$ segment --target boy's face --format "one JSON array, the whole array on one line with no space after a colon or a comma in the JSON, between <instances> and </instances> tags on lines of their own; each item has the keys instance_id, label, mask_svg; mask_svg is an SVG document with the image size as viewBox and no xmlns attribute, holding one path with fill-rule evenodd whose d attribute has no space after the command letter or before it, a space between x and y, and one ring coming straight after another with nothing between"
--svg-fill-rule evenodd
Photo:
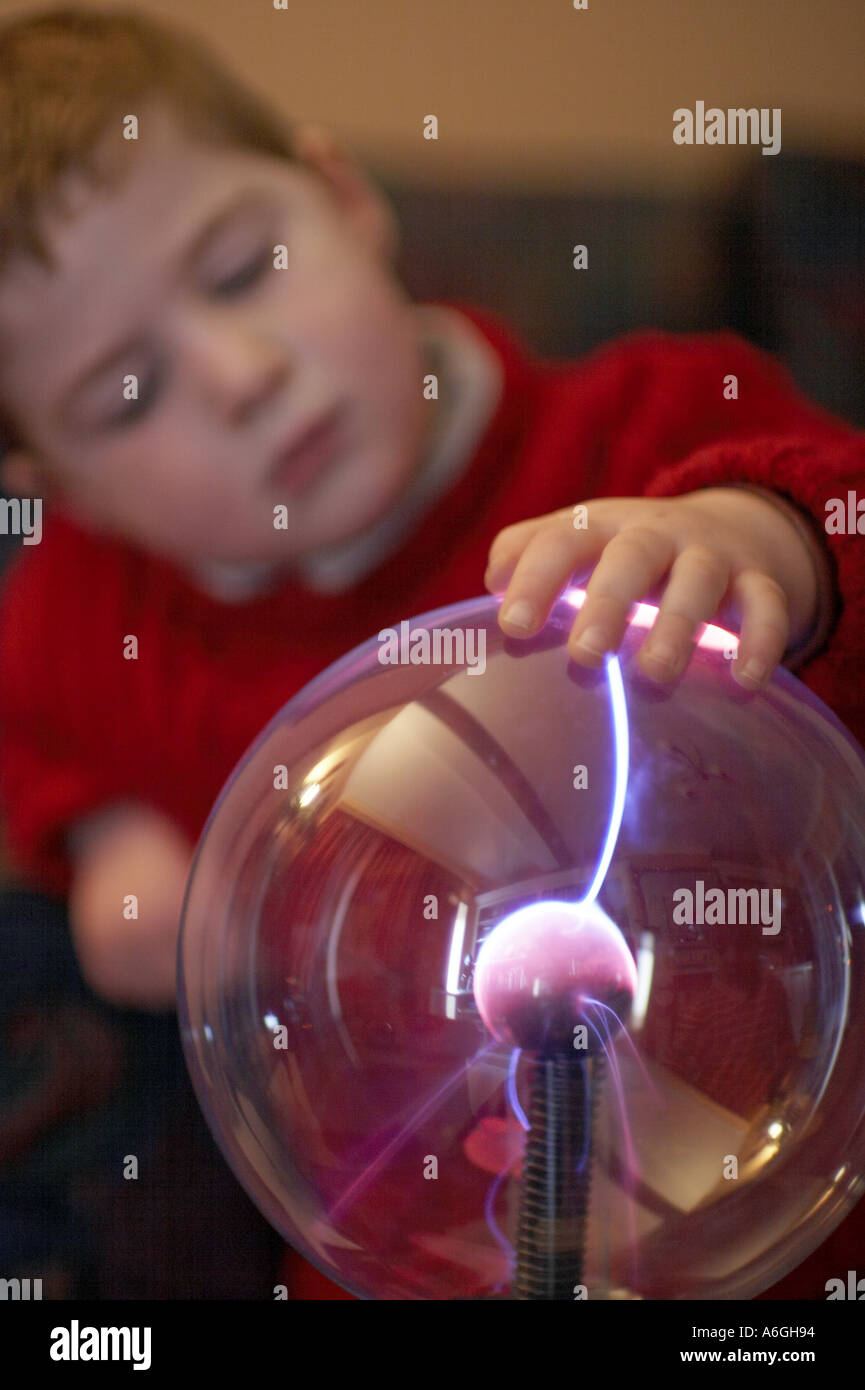
<instances>
[{"instance_id":1,"label":"boy's face","mask_svg":"<svg viewBox=\"0 0 865 1390\"><path fill-rule=\"evenodd\" d=\"M139 140L105 146L131 166L116 190L89 187L80 174L66 174L60 187L72 217L61 221L53 210L40 222L59 261L54 273L20 257L0 280L0 391L32 446L9 461L16 490L54 499L73 516L98 530L121 535L177 562L286 560L350 536L382 516L405 485L421 450L431 408L422 396L423 363L417 315L388 268L392 225L385 204L326 138L305 131L305 166L197 140L156 105L141 114ZM124 377L137 375L139 400L124 400ZM287 529L274 529L274 506L287 507ZM296 451L296 440L324 422L317 439ZM286 246L285 269L274 269L274 245Z\"/></svg>"}]
</instances>

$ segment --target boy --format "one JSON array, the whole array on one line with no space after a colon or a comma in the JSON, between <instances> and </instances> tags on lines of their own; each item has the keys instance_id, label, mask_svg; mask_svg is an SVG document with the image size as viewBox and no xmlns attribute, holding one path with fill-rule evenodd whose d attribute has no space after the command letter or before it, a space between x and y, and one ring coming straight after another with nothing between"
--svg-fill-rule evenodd
<instances>
[{"instance_id":1,"label":"boy","mask_svg":"<svg viewBox=\"0 0 865 1390\"><path fill-rule=\"evenodd\" d=\"M783 658L862 738L863 724L849 677L862 652L865 562L857 538L824 534L825 501L857 485L865 463L863 436L800 398L784 371L734 336L636 333L574 365L535 363L491 317L462 307L411 305L389 269L397 231L385 202L325 131L283 126L189 39L135 14L72 9L19 20L0 33L0 417L7 446L2 482L9 491L46 500L42 543L20 555L1 595L2 809L20 873L67 898L77 955L92 988L122 1006L171 1008L180 907L193 845L227 775L264 724L309 679L371 632L478 592L489 552L488 588L505 594L502 623L514 635L535 630L570 576L592 575L571 642L574 658L594 665L619 642L632 601L657 595L662 607L640 663L657 680L674 679L686 665L698 625L716 616L742 629L734 677L756 690ZM140 920L123 920L117 905L130 890L139 894ZM590 495L584 530L573 526L572 507ZM438 377L438 399L425 399L424 379ZM724 399L728 376L737 376L738 397Z\"/></svg>"}]
</instances>

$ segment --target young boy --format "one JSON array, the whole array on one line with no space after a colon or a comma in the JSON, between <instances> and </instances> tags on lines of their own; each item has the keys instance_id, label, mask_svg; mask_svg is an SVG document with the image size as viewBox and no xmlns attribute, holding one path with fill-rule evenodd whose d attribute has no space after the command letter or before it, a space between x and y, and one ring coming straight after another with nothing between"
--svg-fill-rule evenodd
<instances>
[{"instance_id":1,"label":"young boy","mask_svg":"<svg viewBox=\"0 0 865 1390\"><path fill-rule=\"evenodd\" d=\"M825 534L825 504L862 480L864 437L800 397L785 371L733 335L637 332L573 365L537 363L494 318L467 307L411 305L390 269L397 231L385 201L325 131L285 127L190 39L135 14L74 9L19 20L0 31L0 421L7 448L2 477L6 491L45 499L42 544L24 548L4 584L0 614L1 798L9 846L21 876L67 898L77 954L91 986L113 1002L152 1010L172 1007L179 912L193 846L221 786L255 735L298 689L351 646L400 619L477 594L482 583L504 595L502 626L515 635L536 630L569 578L592 575L572 639L573 658L594 665L619 643L632 602L654 596L661 612L640 656L645 672L663 682L684 670L701 623L717 617L742 631L733 677L756 690L783 659L863 738L865 726L850 673L863 653L865 562L858 537ZM130 890L139 894L139 921L125 921L117 907ZM585 528L574 527L573 506L589 497ZM437 400L423 386L430 373L439 380Z\"/></svg>"}]
</instances>

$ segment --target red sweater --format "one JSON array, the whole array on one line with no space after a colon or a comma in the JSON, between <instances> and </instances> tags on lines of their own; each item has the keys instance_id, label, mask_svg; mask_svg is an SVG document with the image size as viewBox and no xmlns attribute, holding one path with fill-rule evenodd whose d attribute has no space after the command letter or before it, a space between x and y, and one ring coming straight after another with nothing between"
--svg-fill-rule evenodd
<instances>
[{"instance_id":1,"label":"red sweater","mask_svg":"<svg viewBox=\"0 0 865 1390\"><path fill-rule=\"evenodd\" d=\"M708 486L740 482L772 487L812 515L822 533L828 499L865 486L865 436L803 399L785 370L730 332L682 336L646 330L634 332L572 364L532 359L501 323L474 308L453 304L480 328L502 360L504 384L500 403L465 471L422 519L415 533L348 593L322 596L292 580L246 603L228 604L200 592L177 566L121 541L92 535L58 514L45 517L41 546L21 548L0 591L0 804L11 857L22 875L56 894L67 894L72 878L62 839L73 820L113 800L142 800L170 816L194 843L225 780L255 736L290 697L347 649L402 619L480 594L488 547L503 526L597 496L677 495ZM865 646L865 546L858 536L825 536L834 559L840 603L840 618L826 650L798 673L865 744L865 714L859 696ZM138 661L123 658L124 637L138 636ZM724 377L738 377L738 400L723 399Z\"/></svg>"}]
</instances>

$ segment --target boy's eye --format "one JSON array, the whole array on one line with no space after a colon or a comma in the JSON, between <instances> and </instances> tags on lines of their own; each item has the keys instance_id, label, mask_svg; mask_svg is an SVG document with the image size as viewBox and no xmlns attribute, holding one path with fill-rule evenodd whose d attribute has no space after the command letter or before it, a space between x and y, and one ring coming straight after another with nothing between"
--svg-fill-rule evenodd
<instances>
[{"instance_id":1,"label":"boy's eye","mask_svg":"<svg viewBox=\"0 0 865 1390\"><path fill-rule=\"evenodd\" d=\"M267 248L251 260L245 263L233 274L215 285L212 292L221 296L230 296L236 294L253 285L260 279L271 262L271 251ZM143 384L139 384L139 395L137 399L127 402L122 410L110 418L107 423L110 428L122 428L133 422L147 411L155 398L160 384L161 374L155 371Z\"/></svg>"},{"instance_id":2,"label":"boy's eye","mask_svg":"<svg viewBox=\"0 0 865 1390\"><path fill-rule=\"evenodd\" d=\"M131 423L148 410L157 392L161 374L155 371L143 383L139 383L139 393L138 398L126 402L122 410L110 418L107 422L109 428L122 428Z\"/></svg>"},{"instance_id":3,"label":"boy's eye","mask_svg":"<svg viewBox=\"0 0 865 1390\"><path fill-rule=\"evenodd\" d=\"M221 281L214 287L214 292L221 295L231 295L251 286L259 279L270 262L270 250L265 250L252 260L245 263L241 268L228 278Z\"/></svg>"}]
</instances>

